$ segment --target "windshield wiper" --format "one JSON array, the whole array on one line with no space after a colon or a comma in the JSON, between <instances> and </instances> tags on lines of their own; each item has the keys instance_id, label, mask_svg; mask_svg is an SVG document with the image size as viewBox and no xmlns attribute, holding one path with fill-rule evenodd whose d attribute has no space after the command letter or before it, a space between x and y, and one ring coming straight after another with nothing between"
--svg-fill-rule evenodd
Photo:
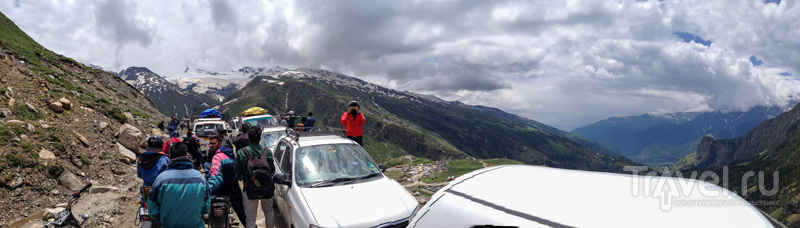
<instances>
[{"instance_id":1,"label":"windshield wiper","mask_svg":"<svg viewBox=\"0 0 800 228\"><path fill-rule=\"evenodd\" d=\"M311 185L310 187L325 187L334 185L338 183L354 180L357 178L351 178L347 177L349 178L338 178L330 180L328 180L316 183Z\"/></svg>"}]
</instances>

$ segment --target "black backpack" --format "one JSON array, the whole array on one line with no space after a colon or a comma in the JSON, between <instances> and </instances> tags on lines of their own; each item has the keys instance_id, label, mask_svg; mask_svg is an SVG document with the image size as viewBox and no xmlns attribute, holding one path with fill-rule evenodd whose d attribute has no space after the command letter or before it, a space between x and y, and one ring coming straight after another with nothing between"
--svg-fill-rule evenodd
<instances>
[{"instance_id":1,"label":"black backpack","mask_svg":"<svg viewBox=\"0 0 800 228\"><path fill-rule=\"evenodd\" d=\"M242 148L247 160L246 165L246 170L244 178L244 186L248 199L269 199L273 197L275 188L271 177L272 175L272 170L271 165L268 160L268 148L265 148L263 152L260 156L252 156L246 148Z\"/></svg>"}]
</instances>

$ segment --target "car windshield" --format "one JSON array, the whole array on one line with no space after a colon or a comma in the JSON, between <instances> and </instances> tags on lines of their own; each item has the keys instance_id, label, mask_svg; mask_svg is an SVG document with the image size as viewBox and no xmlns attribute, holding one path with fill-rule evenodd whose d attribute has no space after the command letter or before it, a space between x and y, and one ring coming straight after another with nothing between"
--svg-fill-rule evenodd
<instances>
[{"instance_id":1,"label":"car windshield","mask_svg":"<svg viewBox=\"0 0 800 228\"><path fill-rule=\"evenodd\" d=\"M276 122L273 117L269 116L271 117L266 117L251 119L245 120L244 123L246 123L250 125L251 126L257 126L262 127L275 125L277 123Z\"/></svg>"},{"instance_id":2,"label":"car windshield","mask_svg":"<svg viewBox=\"0 0 800 228\"><path fill-rule=\"evenodd\" d=\"M295 158L296 163L295 167L297 184L302 187L319 187L328 186L353 180L364 179L380 175L381 172L364 150L360 146L353 144L331 144L327 145L322 145L306 147L298 149Z\"/></svg>"},{"instance_id":3,"label":"car windshield","mask_svg":"<svg viewBox=\"0 0 800 228\"><path fill-rule=\"evenodd\" d=\"M276 131L272 132L263 132L261 138L262 136L261 144L263 147L272 149L276 143L277 143L281 136L286 135L285 131Z\"/></svg>"},{"instance_id":4,"label":"car windshield","mask_svg":"<svg viewBox=\"0 0 800 228\"><path fill-rule=\"evenodd\" d=\"M199 124L195 127L194 131L197 137L207 137L215 135L217 133L217 129L224 129L223 124L218 124L209 123L205 124Z\"/></svg>"}]
</instances>

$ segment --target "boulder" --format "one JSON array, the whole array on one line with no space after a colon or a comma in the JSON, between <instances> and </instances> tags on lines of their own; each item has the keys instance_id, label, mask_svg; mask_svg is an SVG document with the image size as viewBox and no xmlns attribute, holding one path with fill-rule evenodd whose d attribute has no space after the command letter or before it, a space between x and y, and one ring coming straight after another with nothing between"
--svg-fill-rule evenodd
<instances>
[{"instance_id":1,"label":"boulder","mask_svg":"<svg viewBox=\"0 0 800 228\"><path fill-rule=\"evenodd\" d=\"M123 113L126 118L126 122L129 123L134 123L134 119L133 115L129 112L123 112Z\"/></svg>"},{"instance_id":2,"label":"boulder","mask_svg":"<svg viewBox=\"0 0 800 228\"><path fill-rule=\"evenodd\" d=\"M38 114L40 112L31 104L26 102L25 104L29 110Z\"/></svg>"},{"instance_id":3,"label":"boulder","mask_svg":"<svg viewBox=\"0 0 800 228\"><path fill-rule=\"evenodd\" d=\"M39 155L39 159L56 159L56 157L54 153L53 152L46 149L43 149L39 152L38 157Z\"/></svg>"},{"instance_id":4,"label":"boulder","mask_svg":"<svg viewBox=\"0 0 800 228\"><path fill-rule=\"evenodd\" d=\"M64 210L64 208L46 208L48 209L44 209L44 211L42 215L42 219L43 221L47 221L50 219L54 219L56 214Z\"/></svg>"},{"instance_id":5,"label":"boulder","mask_svg":"<svg viewBox=\"0 0 800 228\"><path fill-rule=\"evenodd\" d=\"M14 98L10 98L9 101L9 106L13 106L15 103L15 99Z\"/></svg>"},{"instance_id":6,"label":"boulder","mask_svg":"<svg viewBox=\"0 0 800 228\"><path fill-rule=\"evenodd\" d=\"M27 124L27 129L30 133L34 133L35 131L35 127L31 124Z\"/></svg>"},{"instance_id":7,"label":"boulder","mask_svg":"<svg viewBox=\"0 0 800 228\"><path fill-rule=\"evenodd\" d=\"M72 191L79 191L83 186L83 185L79 179L72 173L67 171L62 174L58 179L59 184L67 188Z\"/></svg>"},{"instance_id":8,"label":"boulder","mask_svg":"<svg viewBox=\"0 0 800 228\"><path fill-rule=\"evenodd\" d=\"M13 97L13 91L12 87L7 87L7 89L4 94L7 98L12 99Z\"/></svg>"},{"instance_id":9,"label":"boulder","mask_svg":"<svg viewBox=\"0 0 800 228\"><path fill-rule=\"evenodd\" d=\"M50 125L42 123L41 126L41 127L45 129L50 128Z\"/></svg>"},{"instance_id":10,"label":"boulder","mask_svg":"<svg viewBox=\"0 0 800 228\"><path fill-rule=\"evenodd\" d=\"M28 136L24 134L22 134L18 137L23 140L29 139L28 138Z\"/></svg>"},{"instance_id":11,"label":"boulder","mask_svg":"<svg viewBox=\"0 0 800 228\"><path fill-rule=\"evenodd\" d=\"M57 113L62 113L64 110L63 105L59 102L58 101L51 103L48 107L48 108Z\"/></svg>"},{"instance_id":12,"label":"boulder","mask_svg":"<svg viewBox=\"0 0 800 228\"><path fill-rule=\"evenodd\" d=\"M22 177L18 176L16 178L12 179L13 180L7 183L7 184L10 188L11 189L15 189L19 187L24 183L24 179Z\"/></svg>"},{"instance_id":13,"label":"boulder","mask_svg":"<svg viewBox=\"0 0 800 228\"><path fill-rule=\"evenodd\" d=\"M0 118L8 118L12 116L12 112L9 109L5 108L0 108Z\"/></svg>"},{"instance_id":14,"label":"boulder","mask_svg":"<svg viewBox=\"0 0 800 228\"><path fill-rule=\"evenodd\" d=\"M99 155L99 158L102 160L106 160L113 159L113 155L112 154L107 152L108 151L101 151Z\"/></svg>"},{"instance_id":15,"label":"boulder","mask_svg":"<svg viewBox=\"0 0 800 228\"><path fill-rule=\"evenodd\" d=\"M60 102L62 104L64 109L67 110L71 110L72 108L71 103L72 102L67 99L63 97L58 100L58 102Z\"/></svg>"},{"instance_id":16,"label":"boulder","mask_svg":"<svg viewBox=\"0 0 800 228\"><path fill-rule=\"evenodd\" d=\"M11 124L24 124L24 122L19 120L9 120L8 123Z\"/></svg>"},{"instance_id":17,"label":"boulder","mask_svg":"<svg viewBox=\"0 0 800 228\"><path fill-rule=\"evenodd\" d=\"M143 140L144 136L140 130L132 125L128 124L123 124L120 128L117 139L126 149L138 151L139 143Z\"/></svg>"},{"instance_id":18,"label":"boulder","mask_svg":"<svg viewBox=\"0 0 800 228\"><path fill-rule=\"evenodd\" d=\"M117 143L118 151L121 156L120 160L128 164L133 164L131 163L135 162L137 157L135 153L128 149L124 146L119 143Z\"/></svg>"},{"instance_id":19,"label":"boulder","mask_svg":"<svg viewBox=\"0 0 800 228\"><path fill-rule=\"evenodd\" d=\"M108 127L108 123L106 122L100 122L99 124L99 128L102 130Z\"/></svg>"},{"instance_id":20,"label":"boulder","mask_svg":"<svg viewBox=\"0 0 800 228\"><path fill-rule=\"evenodd\" d=\"M111 191L119 191L119 189L115 187L111 186L94 186L90 188L89 193L92 194L96 194L103 193Z\"/></svg>"},{"instance_id":21,"label":"boulder","mask_svg":"<svg viewBox=\"0 0 800 228\"><path fill-rule=\"evenodd\" d=\"M161 136L162 132L161 130L160 132L160 130L156 128L152 128L151 131L151 135L157 135Z\"/></svg>"},{"instance_id":22,"label":"boulder","mask_svg":"<svg viewBox=\"0 0 800 228\"><path fill-rule=\"evenodd\" d=\"M73 132L73 133L80 142L84 145L88 147L89 146L89 142L87 138L86 138L82 135L81 134L74 131Z\"/></svg>"}]
</instances>

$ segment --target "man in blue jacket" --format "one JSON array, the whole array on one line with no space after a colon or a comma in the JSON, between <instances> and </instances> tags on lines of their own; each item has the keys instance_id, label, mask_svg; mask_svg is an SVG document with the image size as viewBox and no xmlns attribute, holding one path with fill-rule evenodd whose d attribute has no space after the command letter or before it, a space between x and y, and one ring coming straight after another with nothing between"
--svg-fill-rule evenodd
<instances>
[{"instance_id":1,"label":"man in blue jacket","mask_svg":"<svg viewBox=\"0 0 800 228\"><path fill-rule=\"evenodd\" d=\"M205 226L202 216L209 213L211 190L202 174L198 171L193 169L192 161L187 155L187 147L183 142L178 142L173 144L170 150L170 157L172 158L166 170L157 177L149 194L148 199L149 213L153 222L160 223L162 227L166 228L175 227L193 227L200 228Z\"/></svg>"},{"instance_id":2,"label":"man in blue jacket","mask_svg":"<svg viewBox=\"0 0 800 228\"><path fill-rule=\"evenodd\" d=\"M165 170L170 160L162 150L163 145L164 143L162 138L158 135L154 135L149 137L147 142L148 146L147 151L139 155L137 163L137 176L143 179L144 185L146 187L152 186L157 176Z\"/></svg>"},{"instance_id":3,"label":"man in blue jacket","mask_svg":"<svg viewBox=\"0 0 800 228\"><path fill-rule=\"evenodd\" d=\"M242 192L239 186L238 179L234 169L234 167L236 156L234 151L226 146L222 145L222 140L221 136L211 136L209 145L210 149L216 151L212 159L212 163L209 174L209 180L208 182L214 196L227 196L230 200L232 206L240 221L247 221L246 218L245 211L242 199Z\"/></svg>"}]
</instances>

